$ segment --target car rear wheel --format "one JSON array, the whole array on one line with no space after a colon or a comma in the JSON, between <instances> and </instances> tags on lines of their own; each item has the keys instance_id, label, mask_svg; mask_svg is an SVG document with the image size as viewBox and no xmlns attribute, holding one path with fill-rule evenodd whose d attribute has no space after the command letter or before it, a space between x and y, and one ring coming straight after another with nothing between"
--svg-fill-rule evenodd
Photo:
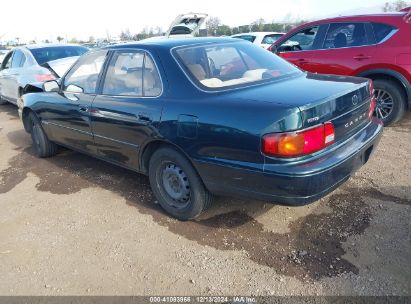
<instances>
[{"instance_id":1,"label":"car rear wheel","mask_svg":"<svg viewBox=\"0 0 411 304\"><path fill-rule=\"evenodd\" d=\"M32 139L34 151L36 156L42 158L51 157L57 153L57 145L49 140L42 127L40 122L34 113L31 112L28 117L30 125L30 131Z\"/></svg>"},{"instance_id":2,"label":"car rear wheel","mask_svg":"<svg viewBox=\"0 0 411 304\"><path fill-rule=\"evenodd\" d=\"M387 80L381 80L379 79L374 81L374 92L376 99L376 105L375 116L383 121L385 126L388 126L399 121L403 116L405 112L405 96L402 94L401 87L395 83L391 81Z\"/></svg>"},{"instance_id":3,"label":"car rear wheel","mask_svg":"<svg viewBox=\"0 0 411 304\"><path fill-rule=\"evenodd\" d=\"M8 104L7 103L7 101L2 98L1 96L0 99L0 105Z\"/></svg>"},{"instance_id":4,"label":"car rear wheel","mask_svg":"<svg viewBox=\"0 0 411 304\"><path fill-rule=\"evenodd\" d=\"M149 167L149 176L151 187L159 203L163 208L167 212L174 217L181 220L189 220L197 217L211 205L212 200L212 196L205 187L202 181L188 160L182 155L175 150L170 148L161 148L154 153L150 160Z\"/></svg>"}]
</instances>

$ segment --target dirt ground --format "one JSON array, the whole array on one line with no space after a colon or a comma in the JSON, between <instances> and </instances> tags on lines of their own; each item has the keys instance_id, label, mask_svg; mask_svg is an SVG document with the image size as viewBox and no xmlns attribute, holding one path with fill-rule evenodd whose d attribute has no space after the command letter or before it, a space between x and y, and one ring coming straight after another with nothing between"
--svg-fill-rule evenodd
<instances>
[{"instance_id":1,"label":"dirt ground","mask_svg":"<svg viewBox=\"0 0 411 304\"><path fill-rule=\"evenodd\" d=\"M23 130L14 105L0 106L0 295L285 295L411 295L411 114L400 125L386 129L377 151L367 165L339 189L318 202L302 207L287 207L264 202L226 198L218 198L209 212L197 221L180 222L166 216L155 202L146 177L68 150L62 150L55 158L37 159L32 154L30 137Z\"/></svg>"}]
</instances>

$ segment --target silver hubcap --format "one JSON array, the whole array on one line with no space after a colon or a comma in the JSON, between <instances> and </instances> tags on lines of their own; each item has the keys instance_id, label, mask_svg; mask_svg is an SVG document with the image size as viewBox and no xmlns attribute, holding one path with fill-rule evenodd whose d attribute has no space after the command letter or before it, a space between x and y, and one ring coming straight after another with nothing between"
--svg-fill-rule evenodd
<instances>
[{"instance_id":1,"label":"silver hubcap","mask_svg":"<svg viewBox=\"0 0 411 304\"><path fill-rule=\"evenodd\" d=\"M384 119L388 117L392 112L393 110L394 102L393 98L387 91L380 89L375 89L376 107L375 111L375 115L380 119Z\"/></svg>"},{"instance_id":2,"label":"silver hubcap","mask_svg":"<svg viewBox=\"0 0 411 304\"><path fill-rule=\"evenodd\" d=\"M180 207L180 208L185 206L189 203L190 199L190 187L188 179L186 175L182 169L175 164L169 163L164 167L162 177L162 181L164 189L168 195L172 198L175 203L175 207Z\"/></svg>"}]
</instances>

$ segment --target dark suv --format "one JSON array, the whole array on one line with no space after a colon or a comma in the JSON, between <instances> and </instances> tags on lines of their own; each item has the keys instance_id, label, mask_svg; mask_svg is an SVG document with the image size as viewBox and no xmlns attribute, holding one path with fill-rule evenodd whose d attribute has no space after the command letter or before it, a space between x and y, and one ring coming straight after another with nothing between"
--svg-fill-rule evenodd
<instances>
[{"instance_id":1,"label":"dark suv","mask_svg":"<svg viewBox=\"0 0 411 304\"><path fill-rule=\"evenodd\" d=\"M385 126L400 120L406 110L411 108L411 24L407 24L403 18L406 12L367 15L333 18L304 24L286 34L268 49L307 71L317 73L357 76L370 78L374 81L375 95L377 99L376 116L384 121Z\"/></svg>"}]
</instances>

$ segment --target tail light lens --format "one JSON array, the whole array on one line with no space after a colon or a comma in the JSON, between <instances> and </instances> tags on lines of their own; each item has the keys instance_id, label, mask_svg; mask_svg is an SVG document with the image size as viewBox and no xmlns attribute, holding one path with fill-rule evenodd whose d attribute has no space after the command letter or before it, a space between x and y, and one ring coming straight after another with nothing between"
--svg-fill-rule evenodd
<instances>
[{"instance_id":1,"label":"tail light lens","mask_svg":"<svg viewBox=\"0 0 411 304\"><path fill-rule=\"evenodd\" d=\"M55 80L57 78L52 74L37 74L35 75L34 76L35 80L39 82L43 82L51 80Z\"/></svg>"},{"instance_id":2,"label":"tail light lens","mask_svg":"<svg viewBox=\"0 0 411 304\"><path fill-rule=\"evenodd\" d=\"M369 82L369 88L371 99L370 107L368 115L368 118L371 119L375 110L376 106L376 98L374 93L374 89L373 82L371 79Z\"/></svg>"},{"instance_id":3,"label":"tail light lens","mask_svg":"<svg viewBox=\"0 0 411 304\"><path fill-rule=\"evenodd\" d=\"M335 142L335 130L333 125L330 121L326 123L309 129L294 132L282 133L273 133L262 136L262 152L268 156L281 157L296 157L310 154L325 148Z\"/></svg>"}]
</instances>

